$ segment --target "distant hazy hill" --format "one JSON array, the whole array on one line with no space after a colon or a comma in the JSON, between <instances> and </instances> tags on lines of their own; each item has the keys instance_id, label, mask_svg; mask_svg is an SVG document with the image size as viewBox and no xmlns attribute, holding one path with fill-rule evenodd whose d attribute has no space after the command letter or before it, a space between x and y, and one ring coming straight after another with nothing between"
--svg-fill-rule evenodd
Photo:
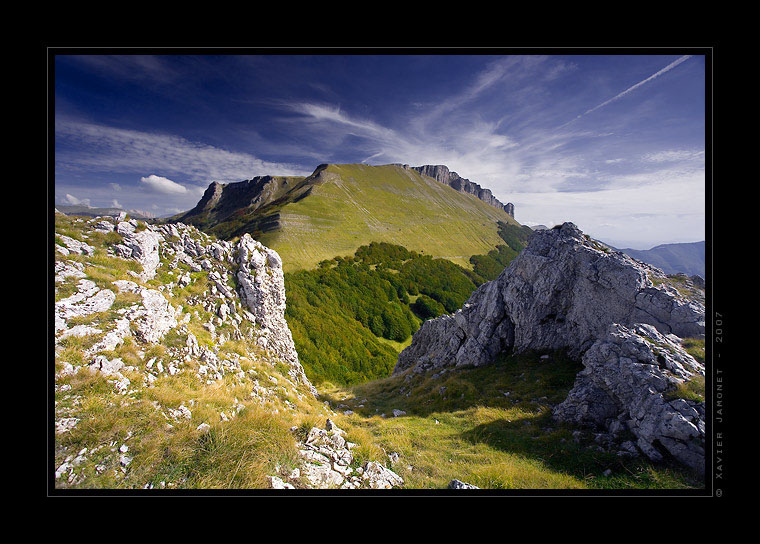
<instances>
[{"instance_id":1,"label":"distant hazy hill","mask_svg":"<svg viewBox=\"0 0 760 544\"><path fill-rule=\"evenodd\" d=\"M484 202L473 195L460 192L413 169L399 165L370 166L363 164L322 164L308 177L285 177L263 176L237 183L212 183L194 209L171 219L190 224L223 238L233 238L246 232L283 256L285 271L315 267L320 261L339 256L352 256L358 247L374 242L397 244L426 255L445 258L469 268L471 255L486 254L504 242L498 233L498 222L519 225L506 211Z\"/></svg>"},{"instance_id":2,"label":"distant hazy hill","mask_svg":"<svg viewBox=\"0 0 760 544\"><path fill-rule=\"evenodd\" d=\"M105 216L117 216L119 213L124 212L128 213L131 218L138 219L149 219L154 217L153 215L146 212L142 212L135 210L126 210L119 208L112 207L100 208L96 208L78 205L56 205L56 209L65 214L70 215L77 215L90 217Z\"/></svg>"},{"instance_id":3,"label":"distant hazy hill","mask_svg":"<svg viewBox=\"0 0 760 544\"><path fill-rule=\"evenodd\" d=\"M628 248L619 250L632 257L657 267L669 274L681 272L690 275L699 275L705 278L705 241L689 243L663 244L647 250L637 250Z\"/></svg>"}]
</instances>

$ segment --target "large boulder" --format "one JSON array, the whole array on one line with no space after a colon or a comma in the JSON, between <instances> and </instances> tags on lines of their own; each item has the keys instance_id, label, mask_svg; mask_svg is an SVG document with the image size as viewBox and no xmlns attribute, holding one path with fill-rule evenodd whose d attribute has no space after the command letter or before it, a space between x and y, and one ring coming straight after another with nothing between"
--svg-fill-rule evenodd
<instances>
[{"instance_id":1,"label":"large boulder","mask_svg":"<svg viewBox=\"0 0 760 544\"><path fill-rule=\"evenodd\" d=\"M640 324L630 328L613 323L604 336L595 342L582 358L584 369L577 375L575 383L566 400L554 408L553 415L558 420L599 428L613 429L620 421L637 439L638 448L652 460L659 461L667 454L699 472L704 472L705 408L703 402L682 398L675 394L679 385L698 376L704 376L704 366L683 350L676 338L660 334L652 325Z\"/></svg>"},{"instance_id":2,"label":"large boulder","mask_svg":"<svg viewBox=\"0 0 760 544\"><path fill-rule=\"evenodd\" d=\"M418 372L448 366L478 366L491 363L496 354L510 348L517 352L528 350L566 349L571 356L581 356L613 323L626 324L643 323L652 325L663 334L674 334L681 337L704 336L704 305L679 295L678 291L657 279L664 276L661 271L631 258L586 236L571 222L560 226L534 232L527 246L502 273L498 278L479 287L461 309L453 314L426 321L415 335L411 344L400 355L393 374L398 374L411 368Z\"/></svg>"}]
</instances>

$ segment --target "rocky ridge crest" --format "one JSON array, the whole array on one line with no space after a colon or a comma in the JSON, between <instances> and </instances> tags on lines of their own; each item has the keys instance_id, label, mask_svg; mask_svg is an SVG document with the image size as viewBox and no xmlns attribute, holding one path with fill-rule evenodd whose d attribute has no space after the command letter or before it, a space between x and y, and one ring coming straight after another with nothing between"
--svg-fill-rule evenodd
<instances>
[{"instance_id":1,"label":"rocky ridge crest","mask_svg":"<svg viewBox=\"0 0 760 544\"><path fill-rule=\"evenodd\" d=\"M192 272L207 271L212 299L192 300L217 315L204 326L213 334L217 326L228 323L233 327L232 338L243 338L238 326L244 320L254 324L255 343L289 365L289 374L295 382L305 384L316 393L306 377L299 360L285 317L285 291L281 260L275 252L246 235L235 245L226 241L214 241L193 227L179 223L156 226L132 220L126 221L122 215L113 221L109 218L99 217L90 221L95 232L121 234L122 241L111 246L108 252L113 256L137 261L143 267L141 272L129 271L136 281L116 280L112 283L116 290L98 287L93 281L85 279L82 264L75 261L56 261L56 282L64 282L69 277L78 278L77 293L56 302L54 309L56 342L72 335L81 336L103 334L101 330L86 325L68 326L68 320L108 311L116 300L116 292L134 293L141 299L139 303L119 310L115 326L86 352L91 355L112 350L131 335L143 343L154 344L160 341L169 331L189 322L191 317L183 308L173 306L162 292L189 285L193 280L188 272L177 274L176 282L160 285L158 289L146 287L144 283L154 278L160 265L160 253L170 259L168 270L179 270L179 262L187 265ZM91 256L95 250L85 242L59 235L65 246L56 245L56 250L63 255L74 253ZM189 355L195 354L197 342L192 334L188 334ZM238 290L229 285L236 283L230 276L235 270Z\"/></svg>"},{"instance_id":2,"label":"rocky ridge crest","mask_svg":"<svg viewBox=\"0 0 760 544\"><path fill-rule=\"evenodd\" d=\"M480 185L460 176L455 172L449 170L447 166L443 165L425 165L410 168L422 174L432 178L461 192L473 195L492 206L502 209L514 219L514 205L511 203L504 204L497 199L492 193L490 189L483 188Z\"/></svg>"}]
</instances>

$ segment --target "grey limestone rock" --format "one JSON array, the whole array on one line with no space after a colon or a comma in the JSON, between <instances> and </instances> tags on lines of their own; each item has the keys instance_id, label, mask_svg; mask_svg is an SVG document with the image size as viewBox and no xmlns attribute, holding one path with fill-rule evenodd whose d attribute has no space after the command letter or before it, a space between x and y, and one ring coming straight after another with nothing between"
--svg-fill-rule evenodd
<instances>
[{"instance_id":1,"label":"grey limestone rock","mask_svg":"<svg viewBox=\"0 0 760 544\"><path fill-rule=\"evenodd\" d=\"M140 231L136 231L136 227L130 222L121 222L117 227L117 232L123 236L123 243L113 246L112 250L117 256L127 259L133 259L139 262L143 267L143 272L137 276L142 281L146 281L155 277L156 269L159 265L160 261L160 242L163 241L163 236L149 225L145 230Z\"/></svg>"},{"instance_id":2,"label":"grey limestone rock","mask_svg":"<svg viewBox=\"0 0 760 544\"><path fill-rule=\"evenodd\" d=\"M59 251L67 255L70 253L86 255L94 255L94 248L86 243L58 233L56 237L62 241L65 246L65 248L59 245L56 246Z\"/></svg>"},{"instance_id":3,"label":"grey limestone rock","mask_svg":"<svg viewBox=\"0 0 760 544\"><path fill-rule=\"evenodd\" d=\"M492 194L491 190L481 187L480 185L460 176L455 172L449 170L447 166L443 165L426 165L417 167L411 167L411 169L436 180L462 193L470 194L492 206L502 209L513 218L514 216L514 204L511 203L503 204Z\"/></svg>"},{"instance_id":4,"label":"grey limestone rock","mask_svg":"<svg viewBox=\"0 0 760 544\"><path fill-rule=\"evenodd\" d=\"M106 220L101 220L93 225L93 230L100 232L107 233L111 232L115 230L114 224L110 221Z\"/></svg>"},{"instance_id":5,"label":"grey limestone rock","mask_svg":"<svg viewBox=\"0 0 760 544\"><path fill-rule=\"evenodd\" d=\"M66 281L64 280L69 277L82 278L86 277L83 271L83 264L75 261L56 261L55 266L55 283Z\"/></svg>"},{"instance_id":6,"label":"grey limestone rock","mask_svg":"<svg viewBox=\"0 0 760 544\"><path fill-rule=\"evenodd\" d=\"M331 488L352 489L362 488L369 489L387 489L402 486L405 481L397 474L377 461L368 461L355 470L350 465L354 463L354 456L351 450L356 446L345 438L345 431L337 427L333 421L328 419L324 429L313 427L304 440L297 445L301 464L286 477L293 482L297 482L300 487L323 489ZM296 431L297 426L291 430Z\"/></svg>"},{"instance_id":7,"label":"grey limestone rock","mask_svg":"<svg viewBox=\"0 0 760 544\"><path fill-rule=\"evenodd\" d=\"M684 337L704 335L704 305L687 299L665 284L654 285L649 274L660 272L587 237L570 222L558 227L534 232L527 246L497 278L480 286L460 310L453 314L426 321L415 334L412 343L400 355L393 374L398 374L412 368L417 372L452 366L479 366L490 363L497 354L512 347L517 353L527 350L567 349L571 356L580 356L603 334L611 323L629 324L642 323L651 324L662 333Z\"/></svg>"},{"instance_id":8,"label":"grey limestone rock","mask_svg":"<svg viewBox=\"0 0 760 544\"><path fill-rule=\"evenodd\" d=\"M262 344L290 366L289 374L296 382L308 384L313 394L317 393L308 380L301 364L285 316L286 300L281 257L274 251L265 247L246 233L241 238L237 246L238 280L238 290L241 302L253 316L262 333Z\"/></svg>"},{"instance_id":9,"label":"grey limestone rock","mask_svg":"<svg viewBox=\"0 0 760 544\"><path fill-rule=\"evenodd\" d=\"M583 356L584 369L577 375L575 383L566 400L553 409L555 419L598 428L612 428L615 422L623 420L636 438L638 447L652 460L660 461L665 451L684 464L700 472L704 470L705 411L704 403L687 400L669 395L678 385L698 375L704 375L704 366L684 351L679 343L660 333L651 325L639 324L630 328L615 323Z\"/></svg>"},{"instance_id":10,"label":"grey limestone rock","mask_svg":"<svg viewBox=\"0 0 760 544\"><path fill-rule=\"evenodd\" d=\"M75 317L83 317L94 313L106 311L110 308L115 300L115 293L108 289L99 289L93 281L86 279L80 279L78 285L78 292L66 298L59 301L55 304L55 333L67 328L66 320Z\"/></svg>"},{"instance_id":11,"label":"grey limestone rock","mask_svg":"<svg viewBox=\"0 0 760 544\"><path fill-rule=\"evenodd\" d=\"M142 304L138 307L127 312L125 316L134 325L137 338L144 342L156 343L170 330L178 325L177 318L178 312L164 296L161 292L154 289L141 289Z\"/></svg>"},{"instance_id":12,"label":"grey limestone rock","mask_svg":"<svg viewBox=\"0 0 760 544\"><path fill-rule=\"evenodd\" d=\"M471 484L466 483L456 479L452 479L448 485L448 489L479 489L478 487Z\"/></svg>"},{"instance_id":13,"label":"grey limestone rock","mask_svg":"<svg viewBox=\"0 0 760 544\"><path fill-rule=\"evenodd\" d=\"M402 486L404 481L399 475L376 461L370 461L365 464L363 468L362 478L366 483L367 487L374 489L389 489Z\"/></svg>"},{"instance_id":14,"label":"grey limestone rock","mask_svg":"<svg viewBox=\"0 0 760 544\"><path fill-rule=\"evenodd\" d=\"M161 235L151 230L145 230L125 236L125 245L132 249L131 257L139 262L143 267L143 272L140 279L147 280L153 278L160 261L159 250L159 244L162 238Z\"/></svg>"}]
</instances>

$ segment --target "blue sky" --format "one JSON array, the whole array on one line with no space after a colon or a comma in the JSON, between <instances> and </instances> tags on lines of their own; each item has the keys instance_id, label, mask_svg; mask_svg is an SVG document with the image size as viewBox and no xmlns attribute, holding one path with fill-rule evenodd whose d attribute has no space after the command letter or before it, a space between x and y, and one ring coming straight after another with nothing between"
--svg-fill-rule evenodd
<instances>
[{"instance_id":1,"label":"blue sky","mask_svg":"<svg viewBox=\"0 0 760 544\"><path fill-rule=\"evenodd\" d=\"M705 240L705 57L685 51L653 55L612 53L599 55L551 54L507 55L445 54L331 55L59 55L55 57L55 204L84 204L142 210L160 216L193 208L210 181L240 181L258 175L308 175L321 163L440 164L489 189L503 202L514 202L516 220L529 225L574 222L589 235L620 247L646 249L662 243Z\"/></svg>"}]
</instances>

